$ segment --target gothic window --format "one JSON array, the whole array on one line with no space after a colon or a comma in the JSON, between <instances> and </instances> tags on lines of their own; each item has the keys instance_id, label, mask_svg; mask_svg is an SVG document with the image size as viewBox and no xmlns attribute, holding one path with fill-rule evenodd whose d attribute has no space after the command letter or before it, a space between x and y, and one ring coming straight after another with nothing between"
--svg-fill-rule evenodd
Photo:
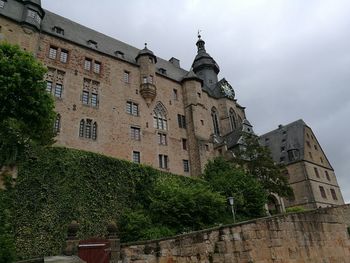
<instances>
[{"instance_id":1,"label":"gothic window","mask_svg":"<svg viewBox=\"0 0 350 263\"><path fill-rule=\"evenodd\" d=\"M98 125L97 127L97 122L93 122L93 120L91 119L83 119L80 121L79 130L79 137L89 139L96 140L97 138L97 131Z\"/></svg>"},{"instance_id":2,"label":"gothic window","mask_svg":"<svg viewBox=\"0 0 350 263\"><path fill-rule=\"evenodd\" d=\"M236 119L234 110L231 108L229 111L229 117L231 129L232 131L237 128L236 123Z\"/></svg>"},{"instance_id":3,"label":"gothic window","mask_svg":"<svg viewBox=\"0 0 350 263\"><path fill-rule=\"evenodd\" d=\"M61 120L61 115L59 114L57 114L55 119L54 126L54 131L55 133L59 133L60 132Z\"/></svg>"},{"instance_id":4,"label":"gothic window","mask_svg":"<svg viewBox=\"0 0 350 263\"><path fill-rule=\"evenodd\" d=\"M238 126L241 127L243 122L242 118L238 115Z\"/></svg>"},{"instance_id":5,"label":"gothic window","mask_svg":"<svg viewBox=\"0 0 350 263\"><path fill-rule=\"evenodd\" d=\"M213 126L214 130L214 134L216 135L220 135L219 125L218 118L218 113L215 107L213 107L212 110L211 114L212 118Z\"/></svg>"},{"instance_id":6,"label":"gothic window","mask_svg":"<svg viewBox=\"0 0 350 263\"><path fill-rule=\"evenodd\" d=\"M84 78L82 95L81 99L83 104L86 105L88 105L94 107L98 107L99 103L99 95L98 97L100 83L96 81L90 79Z\"/></svg>"},{"instance_id":7,"label":"gothic window","mask_svg":"<svg viewBox=\"0 0 350 263\"><path fill-rule=\"evenodd\" d=\"M163 104L160 102L158 102L153 112L154 122L154 128L162 130L167 130L167 111Z\"/></svg>"},{"instance_id":8,"label":"gothic window","mask_svg":"<svg viewBox=\"0 0 350 263\"><path fill-rule=\"evenodd\" d=\"M45 77L46 81L46 91L51 94L55 96L57 98L62 98L63 90L63 85L65 74L65 72L52 68L48 68L48 71Z\"/></svg>"}]
</instances>

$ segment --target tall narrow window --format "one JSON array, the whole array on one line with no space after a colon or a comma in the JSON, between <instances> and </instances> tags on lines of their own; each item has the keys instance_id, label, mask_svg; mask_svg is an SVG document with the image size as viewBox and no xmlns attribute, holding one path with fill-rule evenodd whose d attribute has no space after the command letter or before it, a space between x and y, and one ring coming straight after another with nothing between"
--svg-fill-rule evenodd
<instances>
[{"instance_id":1,"label":"tall narrow window","mask_svg":"<svg viewBox=\"0 0 350 263\"><path fill-rule=\"evenodd\" d=\"M140 163L140 152L138 151L133 151L133 155L132 158L133 162L138 163Z\"/></svg>"},{"instance_id":2,"label":"tall narrow window","mask_svg":"<svg viewBox=\"0 0 350 263\"><path fill-rule=\"evenodd\" d=\"M97 123L95 122L93 123L92 134L92 139L95 140L97 139Z\"/></svg>"},{"instance_id":3,"label":"tall narrow window","mask_svg":"<svg viewBox=\"0 0 350 263\"><path fill-rule=\"evenodd\" d=\"M325 174L328 181L330 181L330 177L328 171L325 171Z\"/></svg>"},{"instance_id":4,"label":"tall narrow window","mask_svg":"<svg viewBox=\"0 0 350 263\"><path fill-rule=\"evenodd\" d=\"M57 50L58 50L56 47L50 46L49 53L49 58L52 59L56 59L57 54Z\"/></svg>"},{"instance_id":5,"label":"tall narrow window","mask_svg":"<svg viewBox=\"0 0 350 263\"><path fill-rule=\"evenodd\" d=\"M130 135L131 139L139 141L140 139L140 128L136 127L131 127L130 130Z\"/></svg>"},{"instance_id":6,"label":"tall narrow window","mask_svg":"<svg viewBox=\"0 0 350 263\"><path fill-rule=\"evenodd\" d=\"M323 186L319 186L320 193L322 198L327 198L325 190Z\"/></svg>"},{"instance_id":7,"label":"tall narrow window","mask_svg":"<svg viewBox=\"0 0 350 263\"><path fill-rule=\"evenodd\" d=\"M91 119L87 119L86 121L85 130L85 138L86 138L90 139L92 134L92 121Z\"/></svg>"},{"instance_id":8,"label":"tall narrow window","mask_svg":"<svg viewBox=\"0 0 350 263\"><path fill-rule=\"evenodd\" d=\"M92 93L91 96L91 106L96 107L98 104L98 98L97 100L98 96L98 95L94 93Z\"/></svg>"},{"instance_id":9,"label":"tall narrow window","mask_svg":"<svg viewBox=\"0 0 350 263\"><path fill-rule=\"evenodd\" d=\"M153 112L154 124L154 128L162 130L167 130L167 113L166 109L162 103L160 102L158 102Z\"/></svg>"},{"instance_id":10,"label":"tall narrow window","mask_svg":"<svg viewBox=\"0 0 350 263\"><path fill-rule=\"evenodd\" d=\"M59 133L60 132L61 120L61 115L59 114L57 114L55 119L54 126L54 131L55 133Z\"/></svg>"},{"instance_id":11,"label":"tall narrow window","mask_svg":"<svg viewBox=\"0 0 350 263\"><path fill-rule=\"evenodd\" d=\"M87 91L83 91L82 98L82 100L83 104L89 104L89 92Z\"/></svg>"},{"instance_id":12,"label":"tall narrow window","mask_svg":"<svg viewBox=\"0 0 350 263\"><path fill-rule=\"evenodd\" d=\"M84 78L83 85L82 97L81 98L83 104L85 105L89 105L93 107L98 107L99 103L99 94L98 96L99 91L99 87L100 83L96 81L90 79Z\"/></svg>"},{"instance_id":13,"label":"tall narrow window","mask_svg":"<svg viewBox=\"0 0 350 263\"><path fill-rule=\"evenodd\" d=\"M318 170L316 167L314 167L314 171L316 176L319 178L320 178Z\"/></svg>"},{"instance_id":14,"label":"tall narrow window","mask_svg":"<svg viewBox=\"0 0 350 263\"><path fill-rule=\"evenodd\" d=\"M158 144L163 145L167 145L167 135L163 133L158 133Z\"/></svg>"},{"instance_id":15,"label":"tall narrow window","mask_svg":"<svg viewBox=\"0 0 350 263\"><path fill-rule=\"evenodd\" d=\"M330 190L333 200L338 200L335 190L331 188Z\"/></svg>"},{"instance_id":16,"label":"tall narrow window","mask_svg":"<svg viewBox=\"0 0 350 263\"><path fill-rule=\"evenodd\" d=\"M55 97L61 98L62 96L62 91L63 89L62 84L60 84L56 83L55 90L55 94L54 92Z\"/></svg>"},{"instance_id":17,"label":"tall narrow window","mask_svg":"<svg viewBox=\"0 0 350 263\"><path fill-rule=\"evenodd\" d=\"M60 61L63 63L67 63L68 59L68 51L63 49L61 49L60 56Z\"/></svg>"},{"instance_id":18,"label":"tall narrow window","mask_svg":"<svg viewBox=\"0 0 350 263\"><path fill-rule=\"evenodd\" d=\"M183 160L183 164L184 172L189 172L189 161L187 160Z\"/></svg>"},{"instance_id":19,"label":"tall narrow window","mask_svg":"<svg viewBox=\"0 0 350 263\"><path fill-rule=\"evenodd\" d=\"M153 84L154 83L154 79L152 75L150 76L149 77L149 83Z\"/></svg>"},{"instance_id":20,"label":"tall narrow window","mask_svg":"<svg viewBox=\"0 0 350 263\"><path fill-rule=\"evenodd\" d=\"M183 150L187 150L187 139L184 139L183 137L182 142L182 148Z\"/></svg>"},{"instance_id":21,"label":"tall narrow window","mask_svg":"<svg viewBox=\"0 0 350 263\"><path fill-rule=\"evenodd\" d=\"M220 135L219 125L218 118L218 114L216 109L214 108L212 108L212 112L211 113L213 125L214 130L214 134L219 135Z\"/></svg>"},{"instance_id":22,"label":"tall narrow window","mask_svg":"<svg viewBox=\"0 0 350 263\"><path fill-rule=\"evenodd\" d=\"M126 71L124 71L124 83L130 83L130 72Z\"/></svg>"},{"instance_id":23,"label":"tall narrow window","mask_svg":"<svg viewBox=\"0 0 350 263\"><path fill-rule=\"evenodd\" d=\"M144 84L148 83L147 77L145 75L143 78L143 82Z\"/></svg>"},{"instance_id":24,"label":"tall narrow window","mask_svg":"<svg viewBox=\"0 0 350 263\"><path fill-rule=\"evenodd\" d=\"M166 155L160 154L159 157L159 167L164 169L168 169L168 156Z\"/></svg>"},{"instance_id":25,"label":"tall narrow window","mask_svg":"<svg viewBox=\"0 0 350 263\"><path fill-rule=\"evenodd\" d=\"M49 94L50 93L52 92L52 82L51 81L47 81L46 90Z\"/></svg>"},{"instance_id":26,"label":"tall narrow window","mask_svg":"<svg viewBox=\"0 0 350 263\"><path fill-rule=\"evenodd\" d=\"M92 60L88 58L85 58L84 65L84 69L90 71L91 69Z\"/></svg>"},{"instance_id":27,"label":"tall narrow window","mask_svg":"<svg viewBox=\"0 0 350 263\"><path fill-rule=\"evenodd\" d=\"M236 130L236 119L234 110L231 108L229 112L229 117L231 129L232 132L235 128Z\"/></svg>"},{"instance_id":28,"label":"tall narrow window","mask_svg":"<svg viewBox=\"0 0 350 263\"><path fill-rule=\"evenodd\" d=\"M184 115L178 114L178 124L180 128L186 128L186 119Z\"/></svg>"},{"instance_id":29,"label":"tall narrow window","mask_svg":"<svg viewBox=\"0 0 350 263\"><path fill-rule=\"evenodd\" d=\"M85 120L82 119L80 122L79 131L79 137L84 137L85 124Z\"/></svg>"},{"instance_id":30,"label":"tall narrow window","mask_svg":"<svg viewBox=\"0 0 350 263\"><path fill-rule=\"evenodd\" d=\"M177 89L173 89L173 98L174 100L178 100L178 93Z\"/></svg>"},{"instance_id":31,"label":"tall narrow window","mask_svg":"<svg viewBox=\"0 0 350 263\"><path fill-rule=\"evenodd\" d=\"M94 72L98 74L100 74L101 70L101 63L97 61L95 61L94 64Z\"/></svg>"}]
</instances>

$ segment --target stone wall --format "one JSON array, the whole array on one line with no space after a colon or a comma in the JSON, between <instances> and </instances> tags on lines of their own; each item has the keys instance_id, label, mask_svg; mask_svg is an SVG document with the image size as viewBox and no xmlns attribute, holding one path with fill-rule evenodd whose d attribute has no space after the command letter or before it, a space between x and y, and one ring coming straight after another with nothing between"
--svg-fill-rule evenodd
<instances>
[{"instance_id":1,"label":"stone wall","mask_svg":"<svg viewBox=\"0 0 350 263\"><path fill-rule=\"evenodd\" d=\"M326 208L300 213L288 214L254 220L238 224L219 227L182 235L167 239L134 243L123 244L121 248L122 263L137 263L206 262L221 263L225 262L256 263L265 263L272 262L276 263L289 262L297 263L312 262L332 263L349 262L350 258L350 237L348 231L350 224L350 205L337 206L339 207Z\"/></svg>"}]
</instances>

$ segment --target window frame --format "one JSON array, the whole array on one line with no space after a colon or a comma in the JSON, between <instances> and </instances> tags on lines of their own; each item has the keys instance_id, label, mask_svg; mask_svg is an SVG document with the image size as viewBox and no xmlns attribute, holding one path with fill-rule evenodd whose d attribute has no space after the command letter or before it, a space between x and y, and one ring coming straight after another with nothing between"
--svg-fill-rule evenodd
<instances>
[{"instance_id":1,"label":"window frame","mask_svg":"<svg viewBox=\"0 0 350 263\"><path fill-rule=\"evenodd\" d=\"M141 131L140 127L132 126L130 126L130 138L133 140L137 141L141 141Z\"/></svg>"},{"instance_id":2,"label":"window frame","mask_svg":"<svg viewBox=\"0 0 350 263\"><path fill-rule=\"evenodd\" d=\"M69 51L65 49L60 49L60 58L59 56L60 62L64 63L68 63Z\"/></svg>"},{"instance_id":3,"label":"window frame","mask_svg":"<svg viewBox=\"0 0 350 263\"><path fill-rule=\"evenodd\" d=\"M129 115L136 116L138 117L139 115L139 104L132 101L127 101L126 106L126 111Z\"/></svg>"},{"instance_id":4,"label":"window frame","mask_svg":"<svg viewBox=\"0 0 350 263\"><path fill-rule=\"evenodd\" d=\"M51 45L49 47L49 52L48 57L53 60L56 60L57 58L59 48L55 46Z\"/></svg>"},{"instance_id":5,"label":"window frame","mask_svg":"<svg viewBox=\"0 0 350 263\"><path fill-rule=\"evenodd\" d=\"M187 160L183 159L183 168L185 173L189 173L190 172L189 161L190 160Z\"/></svg>"},{"instance_id":6,"label":"window frame","mask_svg":"<svg viewBox=\"0 0 350 263\"><path fill-rule=\"evenodd\" d=\"M84 70L89 71L91 71L93 60L90 58L85 57L84 62Z\"/></svg>"},{"instance_id":7,"label":"window frame","mask_svg":"<svg viewBox=\"0 0 350 263\"><path fill-rule=\"evenodd\" d=\"M132 160L135 164L136 163L140 164L141 162L141 155L139 151L133 151L132 154Z\"/></svg>"}]
</instances>

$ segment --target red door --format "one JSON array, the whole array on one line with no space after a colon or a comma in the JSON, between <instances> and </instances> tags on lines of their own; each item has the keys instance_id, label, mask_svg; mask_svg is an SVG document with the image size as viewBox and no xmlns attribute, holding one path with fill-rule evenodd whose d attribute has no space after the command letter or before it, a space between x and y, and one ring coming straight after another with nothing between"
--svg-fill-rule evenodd
<instances>
[{"instance_id":1,"label":"red door","mask_svg":"<svg viewBox=\"0 0 350 263\"><path fill-rule=\"evenodd\" d=\"M110 257L110 245L108 241L104 239L100 239L94 238L95 239L90 239L81 241L79 242L78 253L79 257L88 263L109 263Z\"/></svg>"}]
</instances>

